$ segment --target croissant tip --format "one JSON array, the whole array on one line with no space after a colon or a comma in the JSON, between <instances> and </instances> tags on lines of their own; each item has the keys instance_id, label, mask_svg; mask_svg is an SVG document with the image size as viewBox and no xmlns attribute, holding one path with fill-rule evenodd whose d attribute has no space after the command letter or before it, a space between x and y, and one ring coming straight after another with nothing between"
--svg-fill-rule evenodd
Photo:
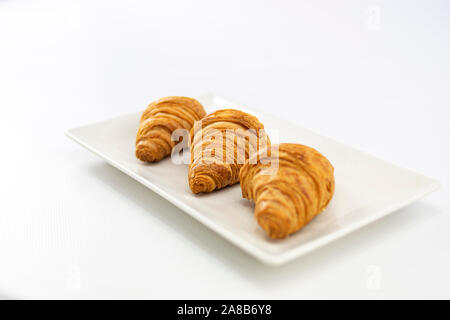
<instances>
[{"instance_id":1,"label":"croissant tip","mask_svg":"<svg viewBox=\"0 0 450 320\"><path fill-rule=\"evenodd\" d=\"M267 223L261 222L259 220L259 225L264 229L270 238L275 239L283 239L287 237L287 234L281 232L280 228L275 225L271 223Z\"/></svg>"},{"instance_id":2,"label":"croissant tip","mask_svg":"<svg viewBox=\"0 0 450 320\"><path fill-rule=\"evenodd\" d=\"M195 180L190 183L190 187L193 193L196 194L207 192L210 192L208 185L201 181Z\"/></svg>"},{"instance_id":3,"label":"croissant tip","mask_svg":"<svg viewBox=\"0 0 450 320\"><path fill-rule=\"evenodd\" d=\"M152 152L146 148L137 148L136 151L136 157L142 161L147 162L156 162L162 159L157 157L156 157L153 152Z\"/></svg>"},{"instance_id":4,"label":"croissant tip","mask_svg":"<svg viewBox=\"0 0 450 320\"><path fill-rule=\"evenodd\" d=\"M266 232L272 239L282 239L287 237L289 233L289 221L283 221L287 220L276 211L272 211L270 204L263 202L257 204L255 208L255 217L258 223Z\"/></svg>"}]
</instances>

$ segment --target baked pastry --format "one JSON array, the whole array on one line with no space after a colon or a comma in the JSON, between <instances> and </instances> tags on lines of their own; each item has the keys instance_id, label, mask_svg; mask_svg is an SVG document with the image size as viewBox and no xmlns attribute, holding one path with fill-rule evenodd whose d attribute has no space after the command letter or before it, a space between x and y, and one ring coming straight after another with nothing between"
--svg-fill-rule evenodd
<instances>
[{"instance_id":1,"label":"baked pastry","mask_svg":"<svg viewBox=\"0 0 450 320\"><path fill-rule=\"evenodd\" d=\"M151 103L147 108L142 115L136 141L136 157L143 161L150 162L155 162L160 160L169 155L176 142L172 141L171 136L173 131L177 129L184 129L189 130L193 127L194 123L204 117L206 113L202 105L196 100L192 98L176 96L172 96L163 98Z\"/></svg>"},{"instance_id":2,"label":"baked pastry","mask_svg":"<svg viewBox=\"0 0 450 320\"><path fill-rule=\"evenodd\" d=\"M266 148L270 142L265 131L262 123L254 116L238 110L230 109L219 110L206 116L191 129L190 140L191 138L191 161L188 175L189 181L189 185L193 193L210 192L239 182L239 172L245 161L252 155L258 152L259 149Z\"/></svg>"},{"instance_id":3,"label":"baked pastry","mask_svg":"<svg viewBox=\"0 0 450 320\"><path fill-rule=\"evenodd\" d=\"M300 144L291 144L283 143L261 156L257 161L249 161L241 168L240 177L242 196L255 202L255 217L259 225L273 238L283 238L297 231L307 224L311 219L324 210L332 198L334 191L334 169L330 162L324 156L314 149ZM271 166L277 168L271 173L267 170Z\"/></svg>"}]
</instances>

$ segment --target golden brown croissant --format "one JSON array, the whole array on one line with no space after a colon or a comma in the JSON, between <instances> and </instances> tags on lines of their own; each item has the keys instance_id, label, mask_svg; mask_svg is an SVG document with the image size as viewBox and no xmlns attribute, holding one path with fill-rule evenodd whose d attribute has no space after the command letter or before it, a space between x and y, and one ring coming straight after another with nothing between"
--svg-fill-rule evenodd
<instances>
[{"instance_id":1,"label":"golden brown croissant","mask_svg":"<svg viewBox=\"0 0 450 320\"><path fill-rule=\"evenodd\" d=\"M206 113L202 105L196 100L192 98L175 96L171 96L157 100L149 105L142 115L136 141L136 157L143 161L152 162L158 161L170 154L175 143L171 138L172 132L177 129L185 129L189 130L193 127L194 123L204 117Z\"/></svg>"},{"instance_id":2,"label":"golden brown croissant","mask_svg":"<svg viewBox=\"0 0 450 320\"><path fill-rule=\"evenodd\" d=\"M255 201L255 217L259 225L273 238L283 238L299 230L315 216L324 210L332 198L334 191L334 169L330 162L319 152L309 147L297 144L280 144L278 148L272 148L270 156L261 156L258 161L248 161L242 168L240 172L241 189L243 197ZM278 165L278 169L268 175L267 169L271 166L270 161L274 161L272 164Z\"/></svg>"},{"instance_id":3,"label":"golden brown croissant","mask_svg":"<svg viewBox=\"0 0 450 320\"><path fill-rule=\"evenodd\" d=\"M208 115L199 122L195 127L191 129L191 162L189 168L189 185L193 193L208 192L234 184L239 181L239 171L249 156L257 152L259 149L267 147L270 142L264 130L264 126L259 121L256 117L241 111L232 109L219 110Z\"/></svg>"}]
</instances>

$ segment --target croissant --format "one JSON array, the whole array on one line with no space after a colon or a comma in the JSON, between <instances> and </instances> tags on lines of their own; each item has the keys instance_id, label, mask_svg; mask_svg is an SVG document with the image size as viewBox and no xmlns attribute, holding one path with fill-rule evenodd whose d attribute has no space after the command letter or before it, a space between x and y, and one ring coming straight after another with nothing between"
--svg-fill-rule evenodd
<instances>
[{"instance_id":1,"label":"croissant","mask_svg":"<svg viewBox=\"0 0 450 320\"><path fill-rule=\"evenodd\" d=\"M255 201L256 205L254 211L257 222L268 234L272 238L281 239L297 231L307 224L314 217L324 210L333 196L335 184L334 179L334 169L328 159L312 148L298 144L289 144L285 143L278 146L260 157L257 161L248 161L242 168L239 175L241 184L242 196L247 199ZM277 169L269 175L268 168L272 165Z\"/></svg>"},{"instance_id":2,"label":"croissant","mask_svg":"<svg viewBox=\"0 0 450 320\"><path fill-rule=\"evenodd\" d=\"M239 172L245 161L253 154L257 153L259 149L266 147L271 143L264 129L264 127L255 116L249 114L238 110L230 109L219 110L208 115L199 122L191 130L190 136L191 144L191 161L188 175L189 181L189 185L193 193L210 192L239 182Z\"/></svg>"},{"instance_id":3,"label":"croissant","mask_svg":"<svg viewBox=\"0 0 450 320\"><path fill-rule=\"evenodd\" d=\"M189 130L193 127L194 123L204 117L206 113L202 105L196 100L192 98L175 96L172 96L163 98L151 103L144 112L141 117L140 124L136 139L136 157L143 161L150 162L155 162L160 160L170 154L175 143L171 138L172 132L177 129L184 129Z\"/></svg>"}]
</instances>

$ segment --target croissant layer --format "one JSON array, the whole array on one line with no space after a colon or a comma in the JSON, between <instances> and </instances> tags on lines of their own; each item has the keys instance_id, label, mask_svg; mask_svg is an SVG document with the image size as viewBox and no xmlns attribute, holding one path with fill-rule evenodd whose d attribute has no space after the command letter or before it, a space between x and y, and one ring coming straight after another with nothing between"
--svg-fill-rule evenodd
<instances>
[{"instance_id":1,"label":"croissant layer","mask_svg":"<svg viewBox=\"0 0 450 320\"><path fill-rule=\"evenodd\" d=\"M202 105L196 100L192 98L176 96L172 96L163 98L151 103L143 113L141 117L140 124L136 139L136 157L143 161L150 162L157 162L170 154L175 143L172 139L172 133L177 129L184 129L189 130L193 127L194 123L204 117L206 113Z\"/></svg>"},{"instance_id":2,"label":"croissant layer","mask_svg":"<svg viewBox=\"0 0 450 320\"><path fill-rule=\"evenodd\" d=\"M189 185L193 193L210 192L239 182L239 171L245 162L251 155L256 154L259 148L266 147L270 142L264 130L263 124L254 116L238 110L230 109L219 110L204 117L191 131L190 137L191 141L191 162L189 168Z\"/></svg>"},{"instance_id":3,"label":"croissant layer","mask_svg":"<svg viewBox=\"0 0 450 320\"><path fill-rule=\"evenodd\" d=\"M283 143L269 150L264 150L258 155L258 161L247 161L240 171L240 177L242 196L255 202L255 217L258 223L267 233L270 237L278 239L284 238L300 229L308 223L318 214L324 210L332 198L335 186L334 175L334 169L329 160L313 148L298 144Z\"/></svg>"}]
</instances>

